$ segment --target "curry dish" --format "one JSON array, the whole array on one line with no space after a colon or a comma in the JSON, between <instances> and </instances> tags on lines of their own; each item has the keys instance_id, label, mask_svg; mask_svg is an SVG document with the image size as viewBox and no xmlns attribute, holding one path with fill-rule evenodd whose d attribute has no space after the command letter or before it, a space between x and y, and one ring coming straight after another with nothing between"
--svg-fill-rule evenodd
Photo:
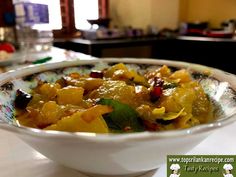
<instances>
[{"instance_id":1,"label":"curry dish","mask_svg":"<svg viewBox=\"0 0 236 177\"><path fill-rule=\"evenodd\" d=\"M38 82L37 87L33 89L31 93L27 93L23 90L17 90L15 102L16 112L16 118L20 125L47 130L53 130L75 132L116 133L134 132L147 131L160 131L187 128L212 121L213 117L211 103L200 84L192 78L190 73L184 69L178 70L173 72L165 65L157 69L147 70L142 73L128 67L124 63L119 63L102 70L93 70L88 74L71 73L63 76L54 83Z\"/></svg>"}]
</instances>

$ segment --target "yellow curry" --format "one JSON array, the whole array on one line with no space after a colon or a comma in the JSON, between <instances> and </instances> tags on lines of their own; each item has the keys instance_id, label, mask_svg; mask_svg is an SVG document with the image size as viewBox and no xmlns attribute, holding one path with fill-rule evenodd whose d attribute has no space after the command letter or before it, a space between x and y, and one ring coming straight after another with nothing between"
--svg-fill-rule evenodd
<instances>
[{"instance_id":1,"label":"yellow curry","mask_svg":"<svg viewBox=\"0 0 236 177\"><path fill-rule=\"evenodd\" d=\"M99 71L93 70L88 74L71 73L62 77L54 83L47 83L39 81L37 87L33 89L31 93L27 93L22 90L18 90L15 101L16 110L16 118L20 125L47 130L53 130L75 132L116 133L148 131L157 131L188 128L197 125L211 121L213 117L210 100L199 83L193 80L190 73L184 69L173 72L165 65L157 69L149 70L142 74L135 70L128 67L124 63L120 63Z\"/></svg>"}]
</instances>

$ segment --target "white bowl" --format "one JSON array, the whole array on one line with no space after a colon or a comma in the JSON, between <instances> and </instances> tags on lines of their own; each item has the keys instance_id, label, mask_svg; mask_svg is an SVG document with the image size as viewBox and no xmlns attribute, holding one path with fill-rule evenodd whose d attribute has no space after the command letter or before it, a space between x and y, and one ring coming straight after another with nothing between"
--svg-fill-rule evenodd
<instances>
[{"instance_id":1,"label":"white bowl","mask_svg":"<svg viewBox=\"0 0 236 177\"><path fill-rule=\"evenodd\" d=\"M163 60L139 59L100 59L98 60L87 60L70 61L32 66L2 74L0 78L0 128L12 132L35 149L50 159L64 165L86 173L104 175L136 175L157 168L166 161L166 156L170 154L185 154L198 144L214 130L227 125L236 120L236 76L216 69L194 64L182 62ZM13 102L15 98L15 91L19 88L28 90L35 85L31 82L23 81L22 78L29 75L46 71L50 76L43 74L36 76L49 80L53 80L61 72L68 72L78 70L79 65L92 65L101 61L111 63L132 63L140 65L153 65L157 66L165 64L172 67L179 68L186 68L195 73L195 77L199 79L205 90L213 101L218 105L215 111L218 119L212 123L204 124L187 129L158 132L146 132L123 134L106 134L84 133L73 133L54 131L47 131L23 127L19 127L14 120L14 107ZM205 77L199 73L207 71L212 73L210 77Z\"/></svg>"}]
</instances>

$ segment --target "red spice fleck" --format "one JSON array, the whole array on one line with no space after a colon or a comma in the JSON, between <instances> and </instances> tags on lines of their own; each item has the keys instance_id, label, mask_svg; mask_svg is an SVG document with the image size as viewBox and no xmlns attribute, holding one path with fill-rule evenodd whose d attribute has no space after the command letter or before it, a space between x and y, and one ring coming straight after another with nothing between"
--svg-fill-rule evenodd
<instances>
[{"instance_id":1,"label":"red spice fleck","mask_svg":"<svg viewBox=\"0 0 236 177\"><path fill-rule=\"evenodd\" d=\"M91 71L90 76L90 77L95 78L103 78L103 72L101 71Z\"/></svg>"},{"instance_id":2,"label":"red spice fleck","mask_svg":"<svg viewBox=\"0 0 236 177\"><path fill-rule=\"evenodd\" d=\"M152 103L153 102L154 102L158 100L162 94L163 92L163 88L160 86L154 86L150 93Z\"/></svg>"}]
</instances>

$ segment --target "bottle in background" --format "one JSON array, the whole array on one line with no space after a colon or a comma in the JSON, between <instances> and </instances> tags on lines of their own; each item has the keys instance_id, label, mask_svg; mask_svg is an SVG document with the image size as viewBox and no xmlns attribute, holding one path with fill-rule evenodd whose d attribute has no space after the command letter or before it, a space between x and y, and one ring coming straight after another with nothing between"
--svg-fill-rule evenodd
<instances>
[{"instance_id":1,"label":"bottle in background","mask_svg":"<svg viewBox=\"0 0 236 177\"><path fill-rule=\"evenodd\" d=\"M49 51L51 48L53 40L53 37L52 30L47 27L47 28L43 25L49 23L49 18L48 5L46 4L41 3L46 1L40 1L40 3L37 3L37 1L31 0L13 0L15 10L16 18L16 24L18 43L21 50L28 54L32 54L42 52Z\"/></svg>"}]
</instances>

